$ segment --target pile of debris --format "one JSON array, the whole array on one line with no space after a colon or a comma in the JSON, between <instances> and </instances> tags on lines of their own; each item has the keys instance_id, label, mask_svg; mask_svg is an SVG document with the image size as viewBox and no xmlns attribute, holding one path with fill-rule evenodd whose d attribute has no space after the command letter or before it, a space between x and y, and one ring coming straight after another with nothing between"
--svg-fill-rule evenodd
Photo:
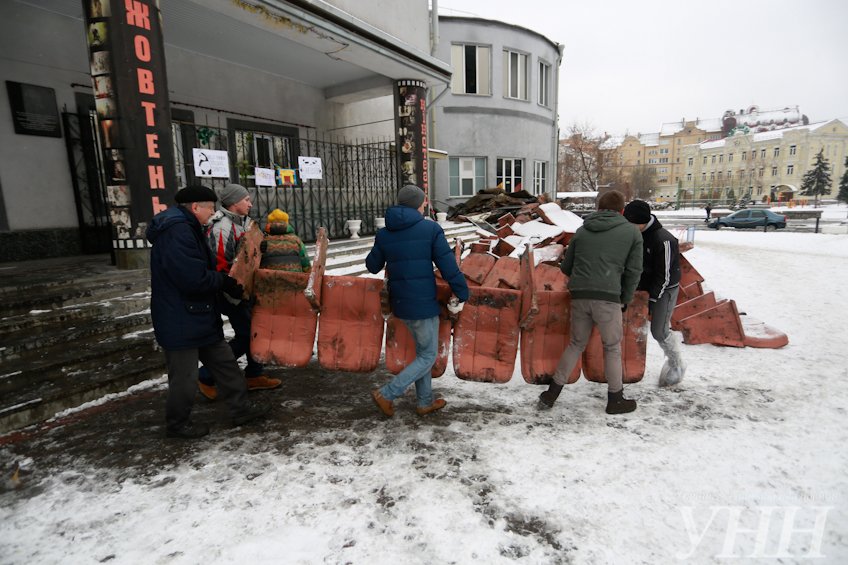
<instances>
[{"instance_id":1,"label":"pile of debris","mask_svg":"<svg viewBox=\"0 0 848 565\"><path fill-rule=\"evenodd\" d=\"M481 223L493 225L504 215L510 214L519 221L526 221L533 218L534 211L539 205L549 202L546 195L535 196L524 190L508 193L499 188L484 189L465 202L449 209L448 214L448 219L459 221L469 221L476 224Z\"/></svg>"},{"instance_id":2,"label":"pile of debris","mask_svg":"<svg viewBox=\"0 0 848 565\"><path fill-rule=\"evenodd\" d=\"M471 253L489 253L499 258L506 257L519 258L528 246L534 250L535 263L558 263L566 246L575 232L582 224L583 220L574 213L562 209L557 203L543 203L536 202L523 205L513 213L508 211L498 216L493 230L485 228L479 231L480 240L472 244ZM466 216L465 219L477 223Z\"/></svg>"}]
</instances>

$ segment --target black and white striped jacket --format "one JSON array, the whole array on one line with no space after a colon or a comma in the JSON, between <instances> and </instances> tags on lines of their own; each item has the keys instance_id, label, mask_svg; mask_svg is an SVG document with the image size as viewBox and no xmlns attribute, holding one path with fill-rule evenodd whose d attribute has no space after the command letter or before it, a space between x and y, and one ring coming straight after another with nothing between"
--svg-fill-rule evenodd
<instances>
[{"instance_id":1,"label":"black and white striped jacket","mask_svg":"<svg viewBox=\"0 0 848 565\"><path fill-rule=\"evenodd\" d=\"M660 298L670 289L678 286L681 278L679 258L679 247L677 238L663 228L656 216L652 215L651 220L642 233L643 239L643 269L639 284L637 289L648 291L651 301L656 301Z\"/></svg>"}]
</instances>

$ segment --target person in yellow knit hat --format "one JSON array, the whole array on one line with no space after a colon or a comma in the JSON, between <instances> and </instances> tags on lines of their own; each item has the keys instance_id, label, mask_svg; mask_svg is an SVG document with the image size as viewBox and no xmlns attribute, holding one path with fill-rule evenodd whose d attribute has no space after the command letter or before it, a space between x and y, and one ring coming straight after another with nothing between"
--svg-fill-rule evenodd
<instances>
[{"instance_id":1,"label":"person in yellow knit hat","mask_svg":"<svg viewBox=\"0 0 848 565\"><path fill-rule=\"evenodd\" d=\"M311 263L302 240L297 236L289 222L289 217L287 213L279 209L275 209L268 215L265 230L265 237L261 245L262 256L259 268L296 272L309 272L311 268Z\"/></svg>"}]
</instances>

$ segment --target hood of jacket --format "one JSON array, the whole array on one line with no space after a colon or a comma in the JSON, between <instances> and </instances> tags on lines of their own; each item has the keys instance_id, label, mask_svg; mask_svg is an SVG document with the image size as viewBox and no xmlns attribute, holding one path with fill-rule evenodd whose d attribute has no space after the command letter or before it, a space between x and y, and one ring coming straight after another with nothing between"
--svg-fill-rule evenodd
<instances>
[{"instance_id":1,"label":"hood of jacket","mask_svg":"<svg viewBox=\"0 0 848 565\"><path fill-rule=\"evenodd\" d=\"M175 225L183 223L188 223L193 229L198 229L200 225L196 218L190 212L179 206L174 206L153 217L146 231L146 238L152 245L160 235Z\"/></svg>"},{"instance_id":2,"label":"hood of jacket","mask_svg":"<svg viewBox=\"0 0 848 565\"><path fill-rule=\"evenodd\" d=\"M651 220L643 231L643 236L654 232L660 229L662 229L662 225L656 216L652 214L652 218Z\"/></svg>"},{"instance_id":3,"label":"hood of jacket","mask_svg":"<svg viewBox=\"0 0 848 565\"><path fill-rule=\"evenodd\" d=\"M628 220L618 212L607 210L600 210L590 214L584 219L583 226L586 230L593 232L602 232L607 231L623 224L629 224Z\"/></svg>"},{"instance_id":4,"label":"hood of jacket","mask_svg":"<svg viewBox=\"0 0 848 565\"><path fill-rule=\"evenodd\" d=\"M247 230L251 221L250 216L241 216L230 211L224 208L220 208L215 213L210 220L210 223L215 223L226 217L234 224L242 227Z\"/></svg>"},{"instance_id":5,"label":"hood of jacket","mask_svg":"<svg viewBox=\"0 0 848 565\"><path fill-rule=\"evenodd\" d=\"M386 222L386 228L391 231L398 231L406 229L424 220L423 215L416 210L407 206L396 205L392 206L387 209L385 218Z\"/></svg>"}]
</instances>

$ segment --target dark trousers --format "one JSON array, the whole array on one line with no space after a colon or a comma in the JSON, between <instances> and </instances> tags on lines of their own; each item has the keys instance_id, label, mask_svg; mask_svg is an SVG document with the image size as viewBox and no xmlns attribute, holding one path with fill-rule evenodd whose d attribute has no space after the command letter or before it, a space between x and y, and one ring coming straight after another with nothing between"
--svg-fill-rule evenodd
<instances>
[{"instance_id":1,"label":"dark trousers","mask_svg":"<svg viewBox=\"0 0 848 565\"><path fill-rule=\"evenodd\" d=\"M165 350L169 386L166 404L166 423L169 429L179 428L189 422L196 392L196 382L198 374L198 361L202 362L215 380L220 396L226 400L231 412L235 416L247 409L247 395L246 382L227 342L222 339L214 344L194 349L178 350Z\"/></svg>"},{"instance_id":2,"label":"dark trousers","mask_svg":"<svg viewBox=\"0 0 848 565\"><path fill-rule=\"evenodd\" d=\"M234 331L234 336L228 343L236 360L245 354L248 358L244 376L248 378L260 376L264 370L264 366L254 361L250 355L251 320L252 302L244 300L235 305L223 298L220 305L220 312L227 316ZM205 365L200 370L199 378L202 382L209 385L215 384L215 378L206 370Z\"/></svg>"}]
</instances>

